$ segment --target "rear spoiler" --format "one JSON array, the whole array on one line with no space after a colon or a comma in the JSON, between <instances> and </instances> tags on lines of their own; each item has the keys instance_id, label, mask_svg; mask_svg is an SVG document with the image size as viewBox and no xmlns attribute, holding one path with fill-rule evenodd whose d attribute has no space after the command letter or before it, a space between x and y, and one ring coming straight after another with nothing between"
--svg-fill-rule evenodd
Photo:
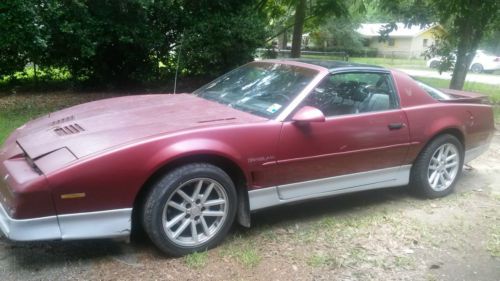
<instances>
[{"instance_id":1,"label":"rear spoiler","mask_svg":"<svg viewBox=\"0 0 500 281\"><path fill-rule=\"evenodd\" d=\"M490 104L489 99L487 95L477 93L458 90L448 89L438 89L445 93L449 95L454 98L453 99L447 100L440 100L441 102L450 103L471 103Z\"/></svg>"}]
</instances>

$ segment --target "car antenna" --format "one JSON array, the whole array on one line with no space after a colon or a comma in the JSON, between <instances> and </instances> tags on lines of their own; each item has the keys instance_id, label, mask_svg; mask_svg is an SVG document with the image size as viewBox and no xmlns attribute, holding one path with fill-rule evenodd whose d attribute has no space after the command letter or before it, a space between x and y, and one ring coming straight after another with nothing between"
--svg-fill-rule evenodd
<instances>
[{"instance_id":1,"label":"car antenna","mask_svg":"<svg viewBox=\"0 0 500 281\"><path fill-rule=\"evenodd\" d=\"M180 44L179 49L177 60L175 75L174 82L174 87L173 94L176 94L177 81L178 77L178 73L180 60L182 48L183 43L183 39L184 33L182 33L181 36L181 40Z\"/></svg>"}]
</instances>

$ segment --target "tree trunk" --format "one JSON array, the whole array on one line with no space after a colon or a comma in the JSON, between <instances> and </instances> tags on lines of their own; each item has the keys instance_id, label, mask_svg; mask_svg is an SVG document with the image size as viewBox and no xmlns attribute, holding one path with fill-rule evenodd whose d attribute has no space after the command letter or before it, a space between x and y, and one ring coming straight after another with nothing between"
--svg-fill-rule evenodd
<instances>
[{"instance_id":1,"label":"tree trunk","mask_svg":"<svg viewBox=\"0 0 500 281\"><path fill-rule=\"evenodd\" d=\"M452 89L458 90L462 90L464 85L467 73L467 68L462 65L459 67L460 66L455 66L453 73L452 78L450 82L449 88Z\"/></svg>"},{"instance_id":2,"label":"tree trunk","mask_svg":"<svg viewBox=\"0 0 500 281\"><path fill-rule=\"evenodd\" d=\"M287 47L287 43L288 39L287 30L285 29L282 35L283 37L281 49L286 49Z\"/></svg>"},{"instance_id":3,"label":"tree trunk","mask_svg":"<svg viewBox=\"0 0 500 281\"><path fill-rule=\"evenodd\" d=\"M454 24L458 27L458 32L457 36L458 40L457 49L457 55L455 65L449 87L456 90L462 90L464 85L467 73L473 60L480 41L483 36L484 29L486 26L486 22L480 20L474 15L479 13L468 13L461 18L457 19Z\"/></svg>"},{"instance_id":4,"label":"tree trunk","mask_svg":"<svg viewBox=\"0 0 500 281\"><path fill-rule=\"evenodd\" d=\"M462 90L464 85L465 80L468 70L468 65L467 60L468 62L467 48L464 47L466 46L458 46L457 50L457 54L455 64L453 71L452 78L449 86L451 89Z\"/></svg>"},{"instance_id":5,"label":"tree trunk","mask_svg":"<svg viewBox=\"0 0 500 281\"><path fill-rule=\"evenodd\" d=\"M306 0L298 0L295 12L294 27L293 33L292 44L291 57L294 58L299 58L300 56L302 39L302 35L305 18L306 10Z\"/></svg>"}]
</instances>

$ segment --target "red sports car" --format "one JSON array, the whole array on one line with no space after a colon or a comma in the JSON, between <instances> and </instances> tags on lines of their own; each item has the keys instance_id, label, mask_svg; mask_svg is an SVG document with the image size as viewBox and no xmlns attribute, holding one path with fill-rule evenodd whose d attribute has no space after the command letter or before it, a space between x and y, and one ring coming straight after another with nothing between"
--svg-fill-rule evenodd
<instances>
[{"instance_id":1,"label":"red sports car","mask_svg":"<svg viewBox=\"0 0 500 281\"><path fill-rule=\"evenodd\" d=\"M249 63L226 74L191 94L130 96L86 103L38 118L17 129L6 141L0 151L0 228L9 239L20 241L60 239L64 240L129 236L133 222L142 226L153 242L164 252L176 256L210 248L221 242L235 220L245 226L250 226L250 213L256 210L292 202L365 190L406 185L428 197L440 197L451 193L464 165L487 149L494 129L492 108L484 103L482 97L471 93L438 90L416 81L403 73L378 67L340 62L293 60L263 60Z\"/></svg>"}]
</instances>

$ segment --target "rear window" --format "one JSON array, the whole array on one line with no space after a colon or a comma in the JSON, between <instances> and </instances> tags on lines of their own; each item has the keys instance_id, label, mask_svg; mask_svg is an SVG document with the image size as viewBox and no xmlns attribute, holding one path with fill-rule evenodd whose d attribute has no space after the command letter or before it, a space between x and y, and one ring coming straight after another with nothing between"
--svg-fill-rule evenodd
<instances>
[{"instance_id":1,"label":"rear window","mask_svg":"<svg viewBox=\"0 0 500 281\"><path fill-rule=\"evenodd\" d=\"M453 98L449 95L424 83L419 81L416 81L416 82L426 93L432 97L437 100L449 100Z\"/></svg>"}]
</instances>

